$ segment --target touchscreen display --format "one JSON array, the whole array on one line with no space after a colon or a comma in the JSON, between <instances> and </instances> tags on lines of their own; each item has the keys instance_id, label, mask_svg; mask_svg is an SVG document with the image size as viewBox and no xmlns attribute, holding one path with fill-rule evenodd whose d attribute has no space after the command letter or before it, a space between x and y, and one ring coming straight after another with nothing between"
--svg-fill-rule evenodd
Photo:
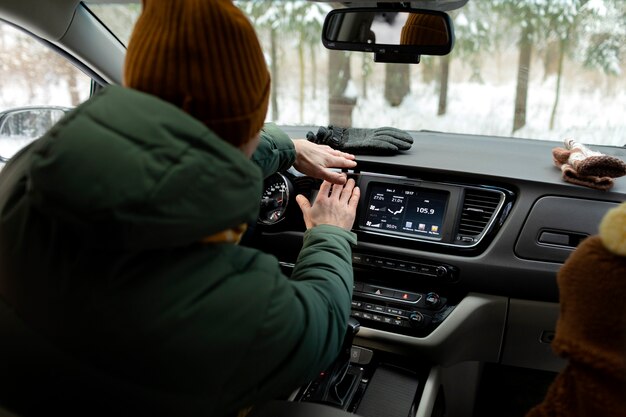
<instances>
[{"instance_id":1,"label":"touchscreen display","mask_svg":"<svg viewBox=\"0 0 626 417\"><path fill-rule=\"evenodd\" d=\"M400 233L440 239L445 210L450 192L402 185L371 183L369 197L363 226L374 229L396 233Z\"/></svg>"}]
</instances>

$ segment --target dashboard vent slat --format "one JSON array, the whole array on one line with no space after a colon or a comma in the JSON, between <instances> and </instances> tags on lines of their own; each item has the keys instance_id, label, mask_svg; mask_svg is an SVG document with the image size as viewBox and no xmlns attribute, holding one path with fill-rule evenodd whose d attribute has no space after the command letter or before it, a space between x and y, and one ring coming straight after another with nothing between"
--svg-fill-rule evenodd
<instances>
[{"instance_id":1,"label":"dashboard vent slat","mask_svg":"<svg viewBox=\"0 0 626 417\"><path fill-rule=\"evenodd\" d=\"M499 193L487 190L470 189L466 189L465 194L459 227L459 235L475 237L478 236L484 232L500 203L501 197Z\"/></svg>"}]
</instances>

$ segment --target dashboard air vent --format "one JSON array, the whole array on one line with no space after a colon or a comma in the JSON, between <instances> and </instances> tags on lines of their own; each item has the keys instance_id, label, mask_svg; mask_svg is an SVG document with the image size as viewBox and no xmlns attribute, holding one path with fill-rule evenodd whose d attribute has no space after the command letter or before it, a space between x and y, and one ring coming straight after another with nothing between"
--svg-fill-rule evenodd
<instances>
[{"instance_id":1,"label":"dashboard air vent","mask_svg":"<svg viewBox=\"0 0 626 417\"><path fill-rule=\"evenodd\" d=\"M471 189L465 189L465 195L459 227L459 235L466 236L478 236L484 232L490 220L494 214L501 200L501 195L497 192L487 190Z\"/></svg>"}]
</instances>

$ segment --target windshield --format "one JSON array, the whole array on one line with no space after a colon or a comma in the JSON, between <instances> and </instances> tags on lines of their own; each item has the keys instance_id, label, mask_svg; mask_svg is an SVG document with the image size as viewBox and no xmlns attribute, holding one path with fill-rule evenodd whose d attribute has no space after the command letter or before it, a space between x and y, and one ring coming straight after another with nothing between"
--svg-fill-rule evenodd
<instances>
[{"instance_id":1,"label":"windshield","mask_svg":"<svg viewBox=\"0 0 626 417\"><path fill-rule=\"evenodd\" d=\"M562 141L569 137L584 143L622 146L626 144L626 75L626 0L471 0L462 9L450 12L455 28L456 41L453 52L445 57L423 56L418 65L374 63L372 53L327 51L319 40L324 17L331 8L330 4L305 1L237 1L237 5L246 12L257 29L272 76L272 91L267 120L283 125L321 125L330 124L361 127L392 126L409 130L424 130ZM140 4L123 5L117 4L90 4L90 8L111 28L122 42L127 42L134 22L140 11Z\"/></svg>"}]
</instances>

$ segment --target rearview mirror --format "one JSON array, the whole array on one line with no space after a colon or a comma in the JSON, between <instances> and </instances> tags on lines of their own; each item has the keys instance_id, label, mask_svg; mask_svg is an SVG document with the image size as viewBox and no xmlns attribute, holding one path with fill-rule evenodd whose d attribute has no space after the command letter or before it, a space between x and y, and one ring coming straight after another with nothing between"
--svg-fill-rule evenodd
<instances>
[{"instance_id":1,"label":"rearview mirror","mask_svg":"<svg viewBox=\"0 0 626 417\"><path fill-rule=\"evenodd\" d=\"M322 41L326 48L332 49L371 52L375 53L375 62L382 62L419 63L420 55L446 55L452 50L454 43L454 36L453 25L449 15L442 11L414 9L374 8L345 8L331 11L326 17L322 33Z\"/></svg>"}]
</instances>

